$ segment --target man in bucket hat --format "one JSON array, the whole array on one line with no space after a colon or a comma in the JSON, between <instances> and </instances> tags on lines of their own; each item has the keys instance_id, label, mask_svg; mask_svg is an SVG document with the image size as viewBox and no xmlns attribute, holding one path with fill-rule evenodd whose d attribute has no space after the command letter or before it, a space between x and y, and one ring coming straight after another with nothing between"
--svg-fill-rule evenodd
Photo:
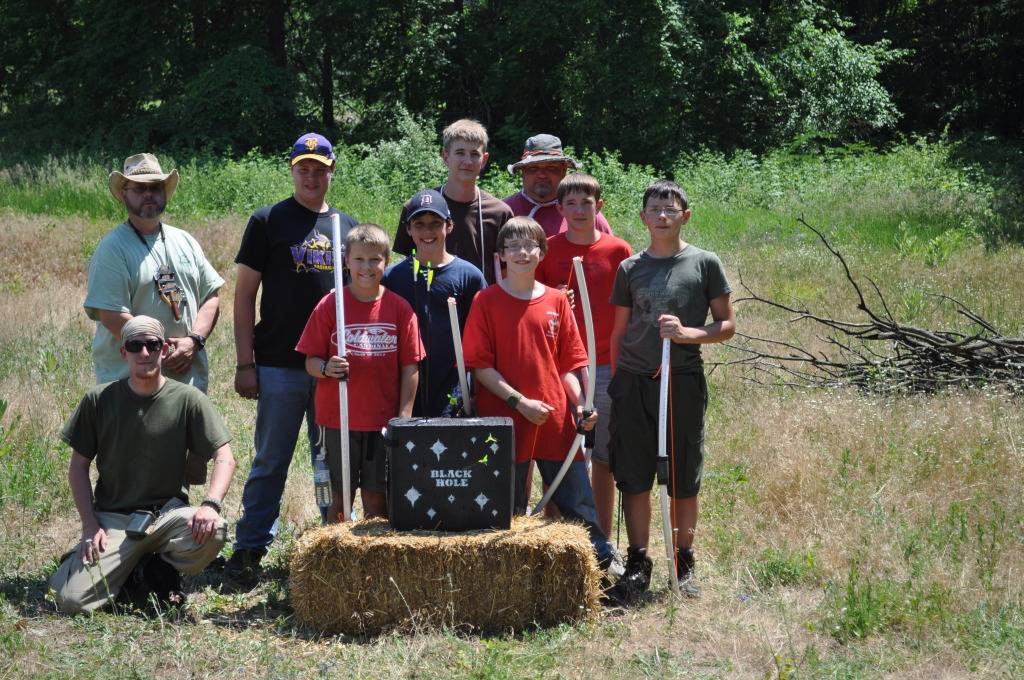
<instances>
[{"instance_id":1,"label":"man in bucket hat","mask_svg":"<svg viewBox=\"0 0 1024 680\"><path fill-rule=\"evenodd\" d=\"M305 372L305 356L294 350L314 307L334 286L334 270L331 215L339 214L342 243L357 221L326 202L335 167L335 156L331 142L322 135L312 132L301 135L290 148L288 167L293 185L293 194L281 202L258 209L249 219L235 260L237 273L234 306L234 327L236 354L235 391L243 398L256 399L255 454L242 495L243 514L237 524L234 550L225 567L225 574L235 587L252 588L259 580L260 564L275 536L288 471L304 419L311 452L315 456L318 431L315 421L315 392L317 380ZM261 290L257 323L257 299Z\"/></svg>"},{"instance_id":2,"label":"man in bucket hat","mask_svg":"<svg viewBox=\"0 0 1024 680\"><path fill-rule=\"evenodd\" d=\"M522 175L523 190L504 199L516 216L526 216L535 219L542 227L548 237L567 231L567 226L557 207L557 190L559 182L565 177L569 168L580 169L580 163L563 152L561 139L549 134L538 134L526 140L525 147L520 160L507 166L508 173ZM605 233L611 233L610 227L603 214L597 213L595 224L598 230Z\"/></svg>"},{"instance_id":3,"label":"man in bucket hat","mask_svg":"<svg viewBox=\"0 0 1024 680\"><path fill-rule=\"evenodd\" d=\"M221 516L221 505L236 467L229 443L230 434L210 400L195 388L164 378L160 366L171 351L163 325L155 318L137 314L121 326L118 350L128 376L90 389L64 427L60 437L73 449L67 477L81 521L81 541L67 554L49 581L59 609L67 613L90 612L116 600L142 604L153 594L162 603L183 604L179 573L198 574L217 554L226 541L226 525ZM190 508L184 484L186 452L215 461L204 501ZM94 488L90 480L90 469L95 460L98 475Z\"/></svg>"},{"instance_id":4,"label":"man in bucket hat","mask_svg":"<svg viewBox=\"0 0 1024 680\"><path fill-rule=\"evenodd\" d=\"M134 315L145 314L160 320L167 329L170 352L162 366L167 377L193 385L205 392L208 384L208 363L205 344L217 320L219 304L218 292L224 281L210 263L197 241L186 232L161 222L161 215L177 187L179 179L177 169L165 174L154 154L142 153L127 157L122 171L111 172L107 185L114 198L125 206L128 218L102 239L90 261L85 311L97 324L93 347L93 358L98 383L108 382L127 376L127 365L119 355L121 329Z\"/></svg>"}]
</instances>

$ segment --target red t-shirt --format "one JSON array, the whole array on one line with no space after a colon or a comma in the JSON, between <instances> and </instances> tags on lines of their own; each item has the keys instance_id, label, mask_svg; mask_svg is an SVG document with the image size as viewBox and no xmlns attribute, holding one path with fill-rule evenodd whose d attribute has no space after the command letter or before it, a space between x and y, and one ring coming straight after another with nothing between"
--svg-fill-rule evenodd
<instances>
[{"instance_id":1,"label":"red t-shirt","mask_svg":"<svg viewBox=\"0 0 1024 680\"><path fill-rule=\"evenodd\" d=\"M548 251L536 270L536 279L546 285L553 287L567 284L571 276L576 303L573 310L580 333L585 334L583 308L578 282L572 268L572 259L577 256L582 257L582 265L587 284L596 340L597 365L610 364L610 336L614 324L615 308L609 301L619 263L631 256L633 252L628 242L609 234L602 234L595 243L588 245L571 244L564 233L548 238Z\"/></svg>"},{"instance_id":2,"label":"red t-shirt","mask_svg":"<svg viewBox=\"0 0 1024 680\"><path fill-rule=\"evenodd\" d=\"M350 430L364 432L379 431L399 413L401 367L417 363L425 356L420 340L416 316L407 302L396 294L386 290L380 299L370 302L358 301L346 286L344 297L346 357L350 365L348 383L348 410ZM335 302L335 292L331 291L315 306L295 349L300 353L325 359L338 353ZM317 383L315 398L316 423L323 426L338 429L340 425L338 382L333 379L320 379Z\"/></svg>"},{"instance_id":3,"label":"red t-shirt","mask_svg":"<svg viewBox=\"0 0 1024 680\"><path fill-rule=\"evenodd\" d=\"M517 299L506 292L497 284L478 292L471 308L463 336L464 354L467 368L495 368L508 383L527 398L541 400L555 408L543 426L536 426L484 387L477 392L477 412L483 416L504 416L513 418L516 438L517 463L533 459L560 460L566 455L575 435L574 409L570 406L561 381L561 375L587 365L587 356L566 297L562 292L549 288L538 298L529 301Z\"/></svg>"}]
</instances>

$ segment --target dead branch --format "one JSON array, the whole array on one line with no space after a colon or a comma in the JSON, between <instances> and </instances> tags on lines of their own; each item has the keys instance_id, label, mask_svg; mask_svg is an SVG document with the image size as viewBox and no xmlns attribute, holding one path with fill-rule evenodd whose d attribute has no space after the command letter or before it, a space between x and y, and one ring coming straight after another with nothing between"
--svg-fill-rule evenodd
<instances>
[{"instance_id":1,"label":"dead branch","mask_svg":"<svg viewBox=\"0 0 1024 680\"><path fill-rule=\"evenodd\" d=\"M760 385L782 385L794 387L832 387L851 386L877 393L929 392L952 386L969 387L996 384L1007 386L1013 393L1024 394L1024 338L1004 336L995 326L955 298L940 293L933 295L942 301L953 304L958 313L980 329L971 335L951 329L936 330L917 327L897 321L880 288L872 279L865 277L880 309L870 304L842 253L828 241L823 232L799 218L798 222L818 236L824 246L841 264L847 282L857 296L856 307L867 320L842 320L812 311L807 307L771 300L756 293L739 277L745 296L735 302L760 304L792 314L789 323L812 323L827 330L827 334L819 338L830 350L814 353L790 342L739 334L728 346L741 354L740 358L718 363L712 366L743 366L745 380Z\"/></svg>"}]
</instances>

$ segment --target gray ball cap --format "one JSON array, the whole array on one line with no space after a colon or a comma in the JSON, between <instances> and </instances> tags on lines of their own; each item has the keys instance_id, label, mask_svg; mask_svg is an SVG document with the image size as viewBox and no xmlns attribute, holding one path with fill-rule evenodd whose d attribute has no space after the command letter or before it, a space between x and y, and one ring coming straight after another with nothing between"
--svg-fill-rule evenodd
<instances>
[{"instance_id":1,"label":"gray ball cap","mask_svg":"<svg viewBox=\"0 0 1024 680\"><path fill-rule=\"evenodd\" d=\"M574 159L564 154L561 141L558 137L548 134L539 134L527 139L521 159L516 163L508 165L507 169L510 174L514 174L524 166L537 163L550 162L563 162L567 167L580 168L580 164Z\"/></svg>"}]
</instances>

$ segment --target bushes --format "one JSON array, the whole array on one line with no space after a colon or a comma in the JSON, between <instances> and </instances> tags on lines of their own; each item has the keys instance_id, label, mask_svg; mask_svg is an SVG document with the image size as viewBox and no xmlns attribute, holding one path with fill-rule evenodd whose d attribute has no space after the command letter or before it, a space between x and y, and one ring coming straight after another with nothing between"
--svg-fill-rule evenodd
<instances>
[{"instance_id":1,"label":"bushes","mask_svg":"<svg viewBox=\"0 0 1024 680\"><path fill-rule=\"evenodd\" d=\"M882 152L863 146L815 149L810 139L792 147L760 156L745 151L730 156L704 151L679 158L669 174L687 189L694 207L692 228L702 232L699 242L710 246L729 244L737 239L785 236L797 215L838 230L839 237L884 247L897 247L903 254L919 254L938 264L960 244L981 236L989 243L1024 240L1024 201L1019 187L1001 178L1001 173L978 163L962 145L921 140L900 144ZM336 146L338 168L328 200L362 220L394 226L402 202L423 187L441 185L446 174L433 124L402 113L394 138L371 145ZM178 167L183 179L169 209L169 222L180 223L200 218L248 214L258 206L278 201L292 191L285 156L273 157L252 152L237 160L201 154L180 163L170 156L159 155L165 169ZM0 203L24 212L56 215L81 214L106 222L123 218L122 209L107 192L106 177L122 160L51 156L39 165L12 165L0 171ZM637 213L643 189L660 174L651 166L625 164L616 152L571 151L603 184L606 213L615 231L637 243L646 237ZM480 185L500 198L519 189L518 179L505 172L506 159L493 157ZM999 167L1023 165L1012 153Z\"/></svg>"}]
</instances>

